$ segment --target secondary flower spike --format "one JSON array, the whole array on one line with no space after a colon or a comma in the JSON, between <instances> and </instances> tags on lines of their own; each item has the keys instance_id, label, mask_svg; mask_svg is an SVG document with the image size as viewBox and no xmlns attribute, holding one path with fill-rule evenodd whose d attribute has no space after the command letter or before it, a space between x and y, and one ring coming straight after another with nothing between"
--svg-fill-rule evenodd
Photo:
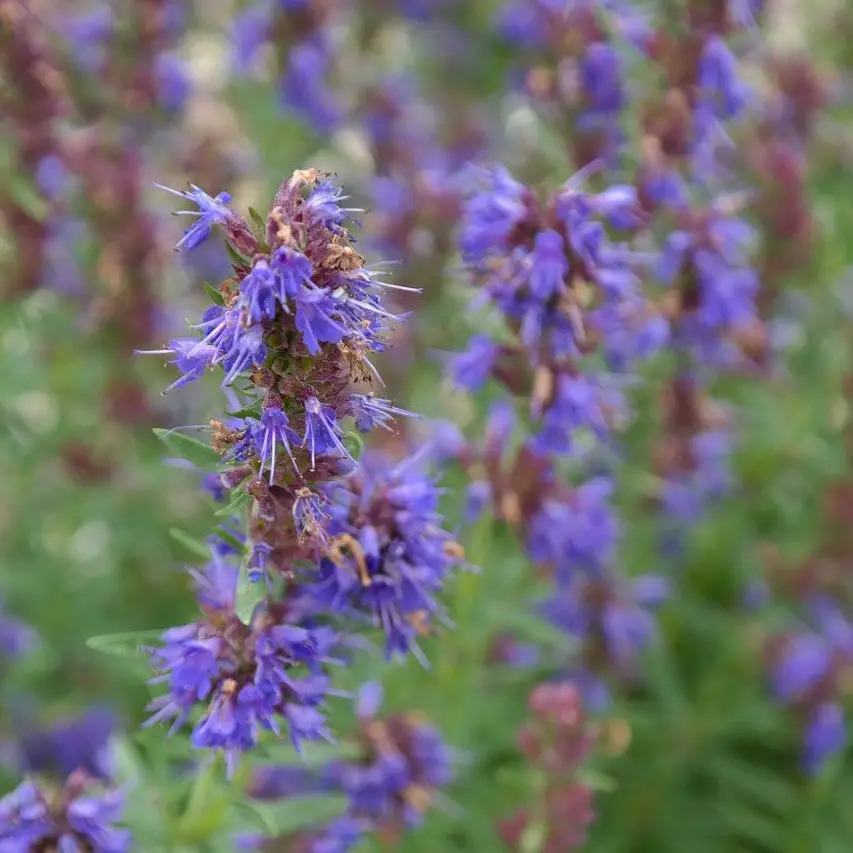
<instances>
[{"instance_id":1,"label":"secondary flower spike","mask_svg":"<svg viewBox=\"0 0 853 853\"><path fill-rule=\"evenodd\" d=\"M91 779L80 771L71 775L60 790L49 790L27 780L0 800L0 850L10 853L26 853L39 850L53 850L68 851L86 850L94 853L129 853L132 841L130 832L115 825L120 818L123 806L122 797L116 792L102 793L95 788Z\"/></svg>"}]
</instances>

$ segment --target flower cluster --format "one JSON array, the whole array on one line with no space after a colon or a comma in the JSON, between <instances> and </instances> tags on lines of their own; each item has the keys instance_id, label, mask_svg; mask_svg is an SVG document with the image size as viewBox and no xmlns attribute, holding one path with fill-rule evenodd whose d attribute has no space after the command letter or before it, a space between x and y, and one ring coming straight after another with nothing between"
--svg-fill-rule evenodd
<instances>
[{"instance_id":1,"label":"flower cluster","mask_svg":"<svg viewBox=\"0 0 853 853\"><path fill-rule=\"evenodd\" d=\"M406 828L420 823L425 813L435 802L452 778L453 754L436 731L416 713L393 714L385 718L377 718L382 693L378 683L370 682L361 689L357 702L358 726L356 753L352 758L333 761L323 767L312 769L270 766L258 770L250 784L249 794L256 799L274 800L308 792L344 794L347 802L346 814L324 827L314 831L306 838L306 849L316 853L329 849L348 851L369 831L378 830L387 838L397 837ZM272 840L253 836L242 840L245 846L263 849Z\"/></svg>"},{"instance_id":2,"label":"flower cluster","mask_svg":"<svg viewBox=\"0 0 853 853\"><path fill-rule=\"evenodd\" d=\"M545 453L574 452L577 435L584 430L604 438L613 425L624 419L623 379L615 374L656 350L668 336L667 324L643 293L636 272L639 257L608 239L604 225L631 226L637 217L637 195L630 186L615 186L600 193L586 193L580 188L594 169L583 170L565 183L546 204L498 166L485 175L484 185L467 203L460 241L461 252L479 289L478 300L489 302L499 310L516 340L505 345L481 335L473 337L467 352L455 358L450 366L457 383L473 391L489 376L499 379L513 394L530 398L531 415L542 424L536 442ZM581 369L598 353L610 371Z\"/></svg>"},{"instance_id":3,"label":"flower cluster","mask_svg":"<svg viewBox=\"0 0 853 853\"><path fill-rule=\"evenodd\" d=\"M608 698L608 683L636 678L639 653L655 635L654 609L669 595L669 582L657 574L625 579L616 564L620 525L610 504L613 464L619 456L618 434L634 417L628 402L638 368L665 348L674 357L675 372L662 395L661 432L654 446L655 500L665 519L666 543L671 545L708 502L729 489L730 416L706 394L716 374L748 366L747 338L757 330L758 275L751 262L756 236L742 214L748 195L724 191L734 148L725 127L744 116L751 100L725 38L752 25L752 16L693 19L700 12L690 3L680 29L639 17L621 5L516 3L506 9L502 25L507 36L551 57L555 70L529 69L526 83L577 127L601 131L590 152L574 152L582 169L546 198L499 166L487 171L465 206L458 245L477 294L474 305L497 309L506 331L501 336L477 334L449 366L456 385L475 391L491 378L528 405L532 433L511 456L507 451L514 433L512 409L502 404L492 410L482 451L462 444L452 451L475 478L468 490L472 513L491 505L495 517L516 527L529 555L555 580L555 593L542 605L545 617L579 644L569 670L588 703L603 704ZM640 51L662 67L668 94L661 102L637 97L644 153L633 185L601 182L596 190L586 188L613 167L627 105L618 56ZM580 486L561 482L565 455Z\"/></svg>"},{"instance_id":4,"label":"flower cluster","mask_svg":"<svg viewBox=\"0 0 853 853\"><path fill-rule=\"evenodd\" d=\"M808 771L815 772L846 745L847 735L841 700L847 695L850 675L853 670L853 627L836 604L830 598L812 600L811 615L815 628L771 636L767 646L772 688L779 700L792 707L800 719L803 730L803 764Z\"/></svg>"},{"instance_id":5,"label":"flower cluster","mask_svg":"<svg viewBox=\"0 0 853 853\"><path fill-rule=\"evenodd\" d=\"M639 39L644 30L644 20L621 4L597 3L592 0L571 0L567 4L550 0L511 0L501 11L497 26L505 39L515 47L522 60L518 70L524 93L564 135L576 162L585 165L599 158L614 160L624 142L624 134L620 127L621 115L627 99L625 62L609 35L609 29L628 28L633 38Z\"/></svg>"},{"instance_id":6,"label":"flower cluster","mask_svg":"<svg viewBox=\"0 0 853 853\"><path fill-rule=\"evenodd\" d=\"M536 805L519 808L511 817L500 822L499 832L512 851L525 850L524 837L529 830L541 833L544 838L539 849L553 853L579 848L585 841L587 827L594 818L592 789L574 777L579 768L594 747L597 733L584 717L580 693L572 683L565 682L538 685L531 694L527 703L532 716L518 732L519 748L538 777L538 783L533 786L538 798Z\"/></svg>"},{"instance_id":7,"label":"flower cluster","mask_svg":"<svg viewBox=\"0 0 853 853\"><path fill-rule=\"evenodd\" d=\"M52 791L27 781L0 800L0 844L5 851L27 851L41 849L90 850L94 853L127 853L131 848L131 835L128 830L118 828L113 824L120 819L123 805L121 796L115 792L102 793L95 788L93 781L82 772L76 772L69 777L61 789Z\"/></svg>"},{"instance_id":8,"label":"flower cluster","mask_svg":"<svg viewBox=\"0 0 853 853\"><path fill-rule=\"evenodd\" d=\"M280 80L280 93L283 104L319 133L329 133L337 128L344 116L344 107L329 80L335 61L335 46L330 26L333 19L334 5L314 0L292 0L288 2L268 1L248 5L234 21L231 38L236 69L243 72L250 70L261 48L269 43L275 52Z\"/></svg>"},{"instance_id":9,"label":"flower cluster","mask_svg":"<svg viewBox=\"0 0 853 853\"><path fill-rule=\"evenodd\" d=\"M192 742L195 747L223 750L231 770L240 752L256 746L262 728L279 735L284 727L297 749L303 740L331 738L320 709L330 685L322 670L337 639L330 629L311 630L297 624L298 619L287 612L287 605L265 602L254 609L246 624L235 612L239 567L226 557L215 554L212 563L196 576L198 597L203 619L164 632L161 647L151 649L152 663L162 674L154 680L167 682L170 692L152 701L148 709L154 712L148 725L173 718L173 729L183 725L200 702L207 705L193 729Z\"/></svg>"},{"instance_id":10,"label":"flower cluster","mask_svg":"<svg viewBox=\"0 0 853 853\"><path fill-rule=\"evenodd\" d=\"M331 662L341 623L367 621L385 632L389 654L420 653L415 637L431 630L431 617L442 612L436 598L452 569L462 561L461 549L442 527L437 502L440 491L424 467L425 452L397 463L371 454L356 462L354 439L377 426L387 429L394 416L411 416L372 390L381 380L370 358L382 351L393 316L381 305L382 282L352 245L348 227L352 220L341 190L315 170L298 171L281 185L265 221L252 210L253 226L229 208L227 192L213 197L194 186L182 195L199 205L178 247L193 248L208 238L214 225L224 229L234 261L234 274L212 292L216 300L195 326L197 336L173 340L166 351L181 374L171 389L195 381L210 369L220 370L236 414L211 422L211 443L223 463L213 497L234 507L236 519L212 541L213 561L197 579L203 620L168 631L151 658L170 689L152 705L155 720L173 717L180 726L200 703L207 707L192 732L195 746L224 750L230 761L255 744L261 731L287 729L293 742L330 736L321 711L329 686L324 667ZM241 558L251 581L267 580L251 614L236 613ZM345 420L351 420L356 432L344 432Z\"/></svg>"}]
</instances>

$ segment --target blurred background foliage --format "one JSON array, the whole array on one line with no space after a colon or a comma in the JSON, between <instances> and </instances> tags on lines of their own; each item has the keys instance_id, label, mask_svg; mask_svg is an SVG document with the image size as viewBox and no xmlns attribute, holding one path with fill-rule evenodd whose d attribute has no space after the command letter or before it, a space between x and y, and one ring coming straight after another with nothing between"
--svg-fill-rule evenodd
<instances>
[{"instance_id":1,"label":"blurred background foliage","mask_svg":"<svg viewBox=\"0 0 853 853\"><path fill-rule=\"evenodd\" d=\"M810 201L818 228L810 262L784 280L780 307L790 338L784 367L775 374L723 378L719 394L737 406L738 434L733 491L689 532L678 554L662 554L656 517L647 507L648 459L660 421L659 385L668 368L661 357L633 394L636 416L625 435L626 461L618 470L617 501L627 529L618 558L627 576L665 570L677 589L659 615L660 637L644 655L643 680L617 695L589 771L596 794L596 816L585 848L596 852L847 853L853 840L853 762L845 751L813 778L800 771L800 733L795 718L769 694L761 644L769 628L791 624L796 601L748 607L749 590L766 575L769 550L791 565L818 550L824 534L824 494L830 482L850 481L848 380L852 355L853 157L849 103L850 11L825 4L777 4L777 48L814 58L843 94L819 118L808 166ZM205 422L222 411L216 381L208 378L183 395L159 395L173 379L157 358L133 357L129 335L104 320L103 299L117 299L117 315L135 310L98 263L100 233L76 248L80 287L69 292L46 284L24 295L5 288L0 314L0 591L4 612L35 628L39 642L28 655L0 661L0 733L9 744L44 725L100 704L114 709L123 721L125 765L142 759L155 790L160 733L136 734L148 696L144 665L136 658L102 653L86 644L91 636L163 628L189 620L195 608L183 568L197 558L185 535L200 541L212 529L214 504L199 492L201 472L163 463L169 453L151 428ZM433 809L424 826L399 844L410 853L506 850L497 823L532 795L532 776L515 744L531 687L560 669L570 650L535 614L534 604L547 588L528 563L511 531L485 518L462 534L471 562L482 569L455 582L448 605L457 628L426 640L429 671L414 661L383 667L372 653L340 679L345 688L380 673L390 708L421 708L464 755L446 808ZM189 99L181 111L146 129L140 203L156 222L158 317L143 348L157 349L204 303L201 282L223 266L214 246L188 266L168 252L177 232L169 219L170 199L149 185L155 180L176 187L189 179L213 193L228 189L238 207L263 206L285 174L307 165L335 172L359 206L368 206L376 164L354 128L318 135L281 106L266 58L248 78L227 73L233 3L199 0L191 9L177 48L192 72ZM469 47L460 55L442 42L442 20L404 21L388 3L362 1L344 16L338 38L337 86L348 93L388 72L413 71L427 103L460 99L463 112L484 114L488 153L543 186L555 186L575 171L560 129L540 120L508 88L515 56L490 25L498 3L473 0L447 6ZM473 439L479 437L490 391L475 399L449 388L439 351L457 351L486 318L467 311L469 289L454 260L431 264L428 258L406 262L395 278L404 283L413 271L425 293L412 305L411 336L384 364L397 403L434 419L452 419ZM524 667L501 661L495 644L505 637L540 646L539 662ZM32 174L3 170L7 194L38 209L40 196ZM446 472L448 518L461 517L465 479L461 470ZM31 2L48 26L68 11L63 3ZM352 713L344 702L334 710L335 725L346 728ZM363 240L369 250L377 211L368 209ZM188 791L171 787L176 814L185 808ZM13 756L6 764L4 790L19 777ZM80 109L68 122L83 133L89 116ZM223 826L221 831L209 849L229 849ZM13 250L7 228L0 239L5 257ZM12 149L15 136L4 133L0 149ZM163 822L156 810L142 821Z\"/></svg>"}]
</instances>

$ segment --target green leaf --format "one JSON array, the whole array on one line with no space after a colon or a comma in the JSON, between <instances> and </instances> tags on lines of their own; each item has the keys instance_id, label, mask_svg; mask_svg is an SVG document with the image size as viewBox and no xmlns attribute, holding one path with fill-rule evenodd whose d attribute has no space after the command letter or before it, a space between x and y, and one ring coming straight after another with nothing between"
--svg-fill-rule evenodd
<instances>
[{"instance_id":1,"label":"green leaf","mask_svg":"<svg viewBox=\"0 0 853 853\"><path fill-rule=\"evenodd\" d=\"M249 206L248 211L252 222L264 233L266 229L266 221L256 209Z\"/></svg>"},{"instance_id":2,"label":"green leaf","mask_svg":"<svg viewBox=\"0 0 853 853\"><path fill-rule=\"evenodd\" d=\"M220 290L207 282L203 282L203 287L214 304L223 307L225 306L225 300Z\"/></svg>"},{"instance_id":3,"label":"green leaf","mask_svg":"<svg viewBox=\"0 0 853 853\"><path fill-rule=\"evenodd\" d=\"M342 796L313 796L300 797L267 803L234 799L231 804L239 816L238 821L271 836L289 835L299 831L322 826L345 812L348 800Z\"/></svg>"},{"instance_id":4,"label":"green leaf","mask_svg":"<svg viewBox=\"0 0 853 853\"><path fill-rule=\"evenodd\" d=\"M248 624L256 604L264 598L268 591L266 585L263 581L257 582L251 582L245 573L242 571L238 584L235 608L236 615L240 618L242 622Z\"/></svg>"},{"instance_id":5,"label":"green leaf","mask_svg":"<svg viewBox=\"0 0 853 853\"><path fill-rule=\"evenodd\" d=\"M170 536L185 547L189 551L196 556L206 560L210 558L210 548L202 541L190 536L179 528L174 527L169 530Z\"/></svg>"},{"instance_id":6,"label":"green leaf","mask_svg":"<svg viewBox=\"0 0 853 853\"><path fill-rule=\"evenodd\" d=\"M218 463L220 458L216 450L206 443L187 435L175 431L155 428L153 433L174 453L200 467L208 468Z\"/></svg>"},{"instance_id":7,"label":"green leaf","mask_svg":"<svg viewBox=\"0 0 853 853\"><path fill-rule=\"evenodd\" d=\"M214 513L215 517L228 517L236 514L246 505L250 502L251 496L245 491L241 489L237 489L235 495L227 505L221 508Z\"/></svg>"},{"instance_id":8,"label":"green leaf","mask_svg":"<svg viewBox=\"0 0 853 853\"><path fill-rule=\"evenodd\" d=\"M162 628L139 631L97 635L86 640L86 645L92 649L113 656L131 658L147 658L144 648L148 642L159 639L163 632Z\"/></svg>"},{"instance_id":9,"label":"green leaf","mask_svg":"<svg viewBox=\"0 0 853 853\"><path fill-rule=\"evenodd\" d=\"M178 843L190 845L199 844L211 838L221 827L228 803L227 791L219 781L219 762L214 756L197 774L187 805L178 825L176 834Z\"/></svg>"},{"instance_id":10,"label":"green leaf","mask_svg":"<svg viewBox=\"0 0 853 853\"><path fill-rule=\"evenodd\" d=\"M240 541L237 537L221 526L216 529L215 535L234 548L239 552L241 552L246 548L246 544L244 541Z\"/></svg>"},{"instance_id":11,"label":"green leaf","mask_svg":"<svg viewBox=\"0 0 853 853\"><path fill-rule=\"evenodd\" d=\"M235 248L230 243L226 242L225 245L230 258L235 266L251 266L251 261L243 255Z\"/></svg>"},{"instance_id":12,"label":"green leaf","mask_svg":"<svg viewBox=\"0 0 853 853\"><path fill-rule=\"evenodd\" d=\"M20 175L12 178L9 184L9 188L12 198L27 215L38 221L44 221L48 216L50 209L48 202L40 195L32 184L26 177Z\"/></svg>"},{"instance_id":13,"label":"green leaf","mask_svg":"<svg viewBox=\"0 0 853 853\"><path fill-rule=\"evenodd\" d=\"M354 460L358 461L364 449L364 441L361 435L357 432L352 431L348 431L344 434L343 441L344 445Z\"/></svg>"},{"instance_id":14,"label":"green leaf","mask_svg":"<svg viewBox=\"0 0 853 853\"><path fill-rule=\"evenodd\" d=\"M257 403L235 411L226 411L227 416L243 419L247 417L252 417L259 418L261 411L261 402Z\"/></svg>"}]
</instances>

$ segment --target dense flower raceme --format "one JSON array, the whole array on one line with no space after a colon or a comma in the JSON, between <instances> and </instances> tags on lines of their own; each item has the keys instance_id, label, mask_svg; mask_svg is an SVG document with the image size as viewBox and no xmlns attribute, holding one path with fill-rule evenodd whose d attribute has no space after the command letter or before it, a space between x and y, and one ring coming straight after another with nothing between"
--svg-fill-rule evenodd
<instances>
[{"instance_id":1,"label":"dense flower raceme","mask_svg":"<svg viewBox=\"0 0 853 853\"><path fill-rule=\"evenodd\" d=\"M618 3L598 3L593 0L571 0L564 2L549 0L512 0L501 10L498 26L504 38L518 48L524 58L521 71L525 94L565 131L576 162L584 165L598 158L614 159L625 139L619 123L626 100L625 61L609 34L610 30L628 27L635 41L645 27L633 9L628 10Z\"/></svg>"},{"instance_id":2,"label":"dense flower raceme","mask_svg":"<svg viewBox=\"0 0 853 853\"><path fill-rule=\"evenodd\" d=\"M319 133L329 133L339 125L344 115L344 106L329 80L335 66L335 47L331 27L336 5L312 0L260 0L248 5L234 21L231 37L235 66L238 71L247 71L253 66L260 49L270 44L276 53L281 97L284 105Z\"/></svg>"},{"instance_id":3,"label":"dense flower raceme","mask_svg":"<svg viewBox=\"0 0 853 853\"><path fill-rule=\"evenodd\" d=\"M250 795L258 799L271 800L308 793L337 793L346 796L347 806L345 815L309 835L304 849L317 853L328 850L344 851L355 845L365 832L376 830L396 836L408 827L420 823L426 811L439 799L441 790L451 781L455 753L446 746L439 734L420 715L413 713L397 713L384 718L377 717L381 696L379 685L372 681L360 689L357 706L359 726L353 757L333 761L322 767L313 769L269 766L256 771L249 788ZM263 849L271 840L253 836L242 840L246 846Z\"/></svg>"},{"instance_id":4,"label":"dense flower raceme","mask_svg":"<svg viewBox=\"0 0 853 853\"><path fill-rule=\"evenodd\" d=\"M67 39L75 63L85 74L95 76L106 85L99 86L98 97L115 100L112 109L133 114L136 126L141 120L149 121L152 107L167 115L177 113L183 108L191 89L188 69L176 50L186 27L187 7L185 0L141 0L135 6L133 14L121 16L106 3L96 3L83 13L65 17L58 28Z\"/></svg>"},{"instance_id":5,"label":"dense flower raceme","mask_svg":"<svg viewBox=\"0 0 853 853\"><path fill-rule=\"evenodd\" d=\"M624 227L637 224L636 193L628 186L615 186L600 193L586 193L580 188L594 167L580 172L564 184L546 205L499 166L484 174L483 185L467 203L460 240L463 258L479 291L478 300L491 302L503 316L516 340L505 345L480 334L473 338L467 351L454 359L450 369L459 385L474 390L492 375L513 393L531 399L531 415L542 424L536 440L544 451L562 453L574 451L576 433L588 429L602 438L626 416L622 392L626 378L615 375L659 348L668 337L669 327L660 310L645 296L635 269L643 259L609 240L603 223Z\"/></svg>"},{"instance_id":6,"label":"dense flower raceme","mask_svg":"<svg viewBox=\"0 0 853 853\"><path fill-rule=\"evenodd\" d=\"M579 690L570 682L540 684L533 689L528 701L531 716L518 733L519 748L536 773L541 774L544 784L533 787L540 790L538 803L520 808L509 818L499 822L499 832L511 850L524 850L523 838L528 827L536 828L537 820L545 834L541 849L547 853L561 853L581 846L585 839L587 827L594 817L592 789L575 778L578 768L594 747L597 733L584 716Z\"/></svg>"},{"instance_id":7,"label":"dense flower raceme","mask_svg":"<svg viewBox=\"0 0 853 853\"><path fill-rule=\"evenodd\" d=\"M853 668L853 626L832 599L820 598L811 601L811 621L815 627L772 637L767 644L772 688L779 700L792 707L801 718L803 733L802 755L804 767L811 772L819 770L824 762L843 749L848 740L842 702L849 689L849 681Z\"/></svg>"},{"instance_id":8,"label":"dense flower raceme","mask_svg":"<svg viewBox=\"0 0 853 853\"><path fill-rule=\"evenodd\" d=\"M302 741L330 737L321 709L329 684L322 670L337 639L330 629L311 630L296 624L298 617L289 613L287 603L261 602L244 623L235 611L239 568L230 558L216 553L208 567L197 575L197 592L203 616L199 621L165 631L161 646L150 650L154 667L163 673L154 680L168 684L168 692L150 703L154 715L148 724L174 718L173 729L183 725L199 703L206 703L205 711L192 730L193 746L223 750L231 769L239 753L255 746L262 728L279 734L284 728L298 749Z\"/></svg>"},{"instance_id":9,"label":"dense flower raceme","mask_svg":"<svg viewBox=\"0 0 853 853\"><path fill-rule=\"evenodd\" d=\"M320 709L329 684L324 671L336 643L336 632L322 623L368 619L385 632L389 654L417 651L416 635L429 631L433 614L442 615L436 598L450 570L462 560L461 549L442 528L437 509L438 487L424 469L425 453L397 463L371 456L357 466L341 423L351 417L357 432L389 427L394 416L410 414L371 391L381 380L369 357L384 348L383 336L394 318L380 304L381 283L351 246L341 191L313 169L297 172L279 188L266 223L253 211L256 230L229 209L227 193L212 197L193 186L185 195L200 207L179 246L191 248L206 240L216 224L225 230L234 258L234 275L219 287L216 302L196 326L198 336L172 340L168 351L181 374L172 389L194 381L210 368L222 368L224 384L241 411L211 425L211 440L223 463L218 487L204 484L216 499L248 507L246 533L241 519L211 544L215 558L199 581L204 620L168 632L153 657L169 684L169 692L155 703L156 719L174 716L181 724L199 702L208 707L192 736L196 746L224 749L233 763L238 751L253 746L261 729L288 728L294 742L328 735ZM268 590L245 621L234 612L239 559L244 560L250 577Z\"/></svg>"},{"instance_id":10,"label":"dense flower raceme","mask_svg":"<svg viewBox=\"0 0 853 853\"><path fill-rule=\"evenodd\" d=\"M61 789L55 790L27 781L0 800L0 849L14 853L26 853L33 850L91 851L95 853L125 853L131 849L131 833L115 825L120 820L123 805L121 796L115 791L101 792L84 772L76 772L70 776Z\"/></svg>"}]
</instances>

